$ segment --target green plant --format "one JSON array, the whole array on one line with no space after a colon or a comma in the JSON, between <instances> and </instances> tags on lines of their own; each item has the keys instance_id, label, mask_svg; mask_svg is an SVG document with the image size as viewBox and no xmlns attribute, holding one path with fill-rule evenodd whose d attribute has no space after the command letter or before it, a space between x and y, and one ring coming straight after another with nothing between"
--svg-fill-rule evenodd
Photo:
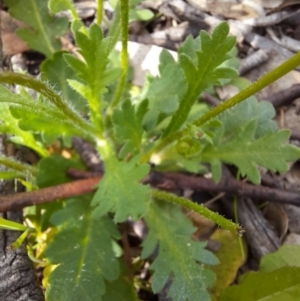
<instances>
[{"instance_id":1,"label":"green plant","mask_svg":"<svg viewBox=\"0 0 300 301\"><path fill-rule=\"evenodd\" d=\"M49 227L56 227L57 231L47 246L44 255L52 265L58 265L50 274L47 285L46 295L48 300L122 300L137 300L134 290L134 280L128 274L120 256L120 250L116 242L121 236L115 224L126 221L130 217L134 220L144 218L149 229L148 235L143 244L142 259L149 258L158 245L158 254L149 268L153 269L152 288L154 292L160 291L172 275L169 295L174 301L187 300L211 300L207 289L213 285L215 275L203 264L214 265L219 262L214 255L205 249L205 243L195 241L191 238L194 228L189 220L182 212L180 206L194 210L236 235L241 231L240 226L211 211L184 198L153 189L140 183L150 171L149 161L155 163L158 168L168 170L172 167L192 172L203 172L207 168L201 163L209 163L215 182L220 179L222 162L236 165L241 175L258 184L260 180L258 166L263 166L273 171L285 172L288 168L287 162L300 158L300 149L286 143L290 133L285 130L277 131L273 121L274 111L270 104L256 100L253 94L300 64L300 53L250 86L231 99L210 110L197 102L201 93L214 85L228 83L240 85L236 70L225 65L235 44L235 37L228 36L229 28L225 22L217 26L211 36L202 31L197 39L188 38L178 51L179 59L177 63L167 51L162 52L159 65L160 77L151 78L137 99L130 99L126 90L128 63L127 49L129 5L127 0L121 0L115 14L121 16L121 21L115 18L105 38L99 26L102 14L97 13L97 23L86 29L80 21L70 0L59 1L49 0L49 6L52 11L70 10L72 17L71 27L82 58L62 52L53 32L46 32L50 22L63 27L58 34L67 29L64 19L53 17L45 8L45 1L31 1L35 14L31 21L19 14L24 4L22 0L5 1L12 15L28 23L32 28L18 32L32 48L44 53L47 58L41 67L42 81L30 76L7 72L0 74L0 82L22 86L17 95L4 86L0 86L0 133L9 134L12 142L24 145L36 151L42 158L37 167L31 167L2 156L0 162L8 168L2 177L21 179L32 190L68 182L66 171L71 167L84 168L75 154L69 161L58 155L49 154L48 145L57 139L65 146L69 146L72 135L82 137L93 144L104 162L105 174L97 186L96 193L38 206L33 210L28 210L26 214L37 229L37 237ZM120 34L117 24L121 26L122 51L118 68L111 58L115 44ZM40 43L33 43L28 30L34 30ZM27 89L35 90L39 95L34 99ZM102 10L102 2L98 0L98 10ZM45 23L36 22L42 15ZM48 268L44 275L48 278Z\"/></svg>"}]
</instances>

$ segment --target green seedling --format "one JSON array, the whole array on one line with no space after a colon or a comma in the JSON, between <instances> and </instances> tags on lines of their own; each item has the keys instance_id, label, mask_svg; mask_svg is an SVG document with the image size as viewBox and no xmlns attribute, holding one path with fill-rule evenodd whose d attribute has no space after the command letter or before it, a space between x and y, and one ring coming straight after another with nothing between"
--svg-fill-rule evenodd
<instances>
[{"instance_id":1,"label":"green seedling","mask_svg":"<svg viewBox=\"0 0 300 301\"><path fill-rule=\"evenodd\" d=\"M0 218L0 229L5 230L15 231L19 231L23 232L11 246L12 249L15 249L19 248L26 238L29 233L34 231L35 230L31 228L19 223L15 222L2 218Z\"/></svg>"},{"instance_id":2,"label":"green seedling","mask_svg":"<svg viewBox=\"0 0 300 301\"><path fill-rule=\"evenodd\" d=\"M20 247L27 237L29 233L33 232L36 230L34 229L26 226L20 223L15 222L2 218L0 218L0 229L5 230L15 231L19 231L24 232L15 240L17 241L13 242L9 248L14 249L16 249ZM36 258L35 258L33 250L31 246L27 245L26 247L29 258L34 262L40 265L40 266L44 266L48 262L46 261L40 260Z\"/></svg>"},{"instance_id":3,"label":"green seedling","mask_svg":"<svg viewBox=\"0 0 300 301\"><path fill-rule=\"evenodd\" d=\"M60 200L30 208L29 217L43 234L50 228L57 228L44 243L37 240L37 247L46 251L41 253L56 267L51 273L46 293L46 300L88 300L92 301L113 300L135 301L134 276L129 276L113 246L122 236L117 225L131 219L136 221L143 217L149 229L141 247L141 258L150 262L152 291L156 294L169 282L168 297L175 301L210 301L209 288L213 285L215 277L207 266L219 263L211 251L205 249L205 243L193 240L194 227L181 208L195 211L232 233L241 234L242 230L239 226L205 207L169 193L155 190L141 183L150 173L149 162L164 171L181 170L198 174L210 171L215 182L221 179L222 163L234 165L242 176L255 184L260 182L259 166L275 172L286 172L289 167L289 163L300 158L300 149L288 144L289 130L278 130L274 121L275 111L270 103L257 101L254 94L300 64L300 53L252 84L246 83L238 75L234 51L235 38L229 35L229 26L222 21L211 34L202 31L196 39L188 37L178 50L178 62L165 50L160 55L159 76L146 78L146 83L137 97L133 97L127 81L129 61L127 52L128 24L132 8L140 0L115 0L115 17L105 34L100 27L103 11L102 1L97 1L97 22L86 29L81 22L71 0L49 0L47 9L44 1L33 0L28 4L21 0L4 0L11 16L27 23L28 27L19 29L17 33L33 49L43 53L47 57L40 67L42 80L27 75L8 72L0 72L0 111L0 134L8 135L11 142L26 146L40 155L41 159L36 170L7 158L0 158L0 163L8 168L9 174L0 174L2 178L18 177L29 182L33 187L50 189L70 181L66 175L69 168L82 168L82 164L74 152L68 160L57 154L50 154L49 146L56 142L70 149L72 137L77 136L93 144L103 161L105 172L94 194L76 195L65 202ZM201 92L213 92L214 86L235 85L242 92L212 109L200 102ZM63 52L58 38L68 29L68 20L56 14L69 9L72 17L71 28L78 50L76 54ZM23 225L1 219L0 229L21 231L22 235L13 243L12 248L20 246L32 229ZM122 45L120 60L115 59L114 45L121 38ZM18 93L13 93L6 85L17 85L22 87ZM29 88L37 93L28 93ZM158 254L153 260L153 251Z\"/></svg>"}]
</instances>

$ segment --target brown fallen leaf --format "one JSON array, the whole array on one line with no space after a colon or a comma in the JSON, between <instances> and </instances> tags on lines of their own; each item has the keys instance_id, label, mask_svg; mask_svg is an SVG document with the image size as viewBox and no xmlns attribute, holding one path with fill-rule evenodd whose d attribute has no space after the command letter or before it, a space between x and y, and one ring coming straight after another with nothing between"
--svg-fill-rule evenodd
<instances>
[{"instance_id":1,"label":"brown fallen leaf","mask_svg":"<svg viewBox=\"0 0 300 301\"><path fill-rule=\"evenodd\" d=\"M263 212L266 219L274 228L280 239L281 241L284 238L288 230L289 226L289 221L287 215L284 210L280 204L268 203L264 208Z\"/></svg>"},{"instance_id":2,"label":"brown fallen leaf","mask_svg":"<svg viewBox=\"0 0 300 301\"><path fill-rule=\"evenodd\" d=\"M25 42L19 38L16 34L16 29L21 28L26 26L24 23L17 20L13 18L6 12L1 10L0 12L1 26L1 35L3 47L3 55L5 56L17 54L29 49L29 48Z\"/></svg>"}]
</instances>

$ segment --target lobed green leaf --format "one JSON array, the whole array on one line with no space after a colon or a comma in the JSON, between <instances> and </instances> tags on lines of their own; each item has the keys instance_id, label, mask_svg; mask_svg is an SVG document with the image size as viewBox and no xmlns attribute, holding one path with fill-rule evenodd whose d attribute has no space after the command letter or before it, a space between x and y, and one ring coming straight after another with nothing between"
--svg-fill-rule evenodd
<instances>
[{"instance_id":1,"label":"lobed green leaf","mask_svg":"<svg viewBox=\"0 0 300 301\"><path fill-rule=\"evenodd\" d=\"M112 119L114 126L114 132L117 139L124 144L120 152L120 157L125 158L129 154L133 155L137 153L141 149L142 137L144 130L142 126L142 120L145 110L147 107L147 102L143 103L140 110L136 113L133 105L130 100L126 100L122 105L121 109L115 109L113 114Z\"/></svg>"},{"instance_id":2,"label":"lobed green leaf","mask_svg":"<svg viewBox=\"0 0 300 301\"><path fill-rule=\"evenodd\" d=\"M92 206L98 206L94 209L93 216L97 217L105 214L110 211L115 212L114 222L121 222L126 220L130 215L134 221L147 213L148 207L147 202L150 195L150 188L139 183L149 172L149 166L146 164L138 165L136 164L137 158L133 158L129 162L119 161L115 158L111 157L105 161L105 174L99 183L97 192L96 192L92 201Z\"/></svg>"},{"instance_id":3,"label":"lobed green leaf","mask_svg":"<svg viewBox=\"0 0 300 301\"><path fill-rule=\"evenodd\" d=\"M102 128L101 114L101 110L103 106L102 95L107 92L106 86L117 78L121 73L121 69L116 68L108 70L110 43L110 38L103 38L102 30L98 25L94 24L90 28L87 35L78 31L75 36L76 42L80 48L79 52L83 57L85 62L68 54L64 55L65 60L76 73L78 77L84 84L79 82L69 81L69 82L74 89L87 99L90 107L92 122Z\"/></svg>"},{"instance_id":4,"label":"lobed green leaf","mask_svg":"<svg viewBox=\"0 0 300 301\"><path fill-rule=\"evenodd\" d=\"M47 156L48 152L41 143L37 142L32 133L21 130L16 119L12 115L9 108L8 104L0 102L0 109L1 113L0 120L0 133L14 135L10 137L11 141L28 147L34 150L43 157Z\"/></svg>"},{"instance_id":5,"label":"lobed green leaf","mask_svg":"<svg viewBox=\"0 0 300 301\"><path fill-rule=\"evenodd\" d=\"M67 80L70 79L75 79L76 75L74 71L66 62L63 57L64 52L57 52L50 58L49 58L42 63L40 67L41 71L41 79L50 83L54 90L61 92L63 97L77 110L81 112L86 112L87 106L85 99L75 91L69 86Z\"/></svg>"},{"instance_id":6,"label":"lobed green leaf","mask_svg":"<svg viewBox=\"0 0 300 301\"><path fill-rule=\"evenodd\" d=\"M230 58L228 53L235 45L235 37L228 37L229 27L227 23L220 23L215 29L210 37L207 32L201 30L200 37L200 49L194 53L197 55L190 55L194 47L190 39L187 40L188 45L184 47L189 51L186 54L179 50L179 63L184 72L187 82L188 88L180 103L178 108L165 132L163 134L163 138L171 134L180 128L186 120L193 105L198 98L202 91L208 87L219 83L219 79L224 78L233 78L237 76L237 72L233 69L229 68L218 68L223 62Z\"/></svg>"},{"instance_id":7,"label":"lobed green leaf","mask_svg":"<svg viewBox=\"0 0 300 301\"><path fill-rule=\"evenodd\" d=\"M84 134L81 129L68 120L62 117L64 116L57 117L42 111L28 107L20 106L11 106L10 111L14 118L18 119L18 124L21 129L25 131L30 131L36 133L44 133L48 135L59 136L72 136L76 135L84 137L87 139L91 139L88 135ZM47 122L44 121L47 120Z\"/></svg>"},{"instance_id":8,"label":"lobed green leaf","mask_svg":"<svg viewBox=\"0 0 300 301\"><path fill-rule=\"evenodd\" d=\"M58 0L60 1L54 0L49 0L48 6L50 10L54 13L56 13L67 10L74 10L73 1L69 0Z\"/></svg>"},{"instance_id":9,"label":"lobed green leaf","mask_svg":"<svg viewBox=\"0 0 300 301\"><path fill-rule=\"evenodd\" d=\"M247 176L249 180L256 184L260 183L260 175L258 170L258 166L263 166L275 172L283 172L287 171L289 167L287 163L298 159L300 155L300 149L292 145L287 145L290 133L288 130L282 130L275 133L270 132L263 136L256 139L255 136L257 122L254 120L249 122L243 127L241 128L236 137L224 144L220 141L212 145L208 145L203 151L200 158L205 162L210 162L212 165L213 177L215 181L219 180L221 166L221 162L232 164L236 165L239 169L242 176Z\"/></svg>"},{"instance_id":10,"label":"lobed green leaf","mask_svg":"<svg viewBox=\"0 0 300 301\"><path fill-rule=\"evenodd\" d=\"M168 294L168 297L175 301L198 300L204 301L210 299L207 288L212 286L214 280L214 275L211 271L207 270L201 265L196 263L217 264L218 260L212 253L204 249L206 243L197 242L191 239L191 235L195 230L191 222L182 212L179 206L173 205L160 204L152 201L148 213L145 217L146 222L149 228L149 232L143 244L143 248L142 257L145 258L151 255L158 243L158 255L150 267L154 272L152 279L152 288L155 293L159 292L166 284L168 280L172 281Z\"/></svg>"},{"instance_id":11,"label":"lobed green leaf","mask_svg":"<svg viewBox=\"0 0 300 301\"><path fill-rule=\"evenodd\" d=\"M153 79L150 83L146 93L144 92L143 98L148 99L149 103L149 109L144 118L144 123L148 131L151 131L157 124L159 115L162 113L168 116L173 113L178 109L179 102L185 93L187 88L186 81L184 74L182 70L178 65L173 63L170 63L160 68L161 72L160 76Z\"/></svg>"},{"instance_id":12,"label":"lobed green leaf","mask_svg":"<svg viewBox=\"0 0 300 301\"><path fill-rule=\"evenodd\" d=\"M255 133L256 138L260 137L270 132L275 132L277 129L277 124L273 119L276 113L274 108L271 103L266 101L262 101L258 102L254 95L244 101L238 104L233 108L226 111L221 115L217 118L223 123L224 128L223 139L226 141L231 139L236 136L242 127L252 120L257 120L257 125ZM249 84L248 80L242 78L238 78L231 81L231 85L238 87L240 89L246 88Z\"/></svg>"},{"instance_id":13,"label":"lobed green leaf","mask_svg":"<svg viewBox=\"0 0 300 301\"><path fill-rule=\"evenodd\" d=\"M81 117L79 112L75 111L63 98L45 83L33 78L28 75L9 72L2 72L0 75L0 82L11 84L17 84L23 87L29 88L39 93L47 99L51 105L47 110L47 105L37 105L37 109L39 108L49 113L53 114L57 117L62 116L70 122L74 123L77 128L81 129L82 133L85 137L89 137L89 139L95 139L95 136L98 134L95 128L88 122ZM7 102L23 104L26 105L26 102L22 101L20 98L16 101L11 97L9 101L7 99ZM7 89L6 93L11 95L12 93ZM54 110L53 107L57 107ZM1 100L5 102L5 100Z\"/></svg>"},{"instance_id":14,"label":"lobed green leaf","mask_svg":"<svg viewBox=\"0 0 300 301\"><path fill-rule=\"evenodd\" d=\"M119 265L113 250L113 240L120 237L116 225L107 217L97 218L92 218L89 205L90 195L89 195L76 200L69 201L67 207L63 209L56 221L59 227L59 231L48 246L45 253L46 256L52 264L59 264L51 274L49 278L49 285L46 292L47 300L52 301L56 300L65 301L101 301L106 289L104 280L112 281L117 279L119 275Z\"/></svg>"}]
</instances>

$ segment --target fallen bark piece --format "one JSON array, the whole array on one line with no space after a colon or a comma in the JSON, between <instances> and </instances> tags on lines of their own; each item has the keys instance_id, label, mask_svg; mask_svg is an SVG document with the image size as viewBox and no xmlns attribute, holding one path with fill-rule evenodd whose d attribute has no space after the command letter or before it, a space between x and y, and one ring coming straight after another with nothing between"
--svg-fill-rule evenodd
<instances>
[{"instance_id":1,"label":"fallen bark piece","mask_svg":"<svg viewBox=\"0 0 300 301\"><path fill-rule=\"evenodd\" d=\"M247 198L238 201L238 218L240 222L245 230L245 236L255 258L258 260L263 256L267 254L271 253L277 250L281 244L279 238L275 232L273 228L265 219L261 211L256 207L251 199Z\"/></svg>"}]
</instances>

